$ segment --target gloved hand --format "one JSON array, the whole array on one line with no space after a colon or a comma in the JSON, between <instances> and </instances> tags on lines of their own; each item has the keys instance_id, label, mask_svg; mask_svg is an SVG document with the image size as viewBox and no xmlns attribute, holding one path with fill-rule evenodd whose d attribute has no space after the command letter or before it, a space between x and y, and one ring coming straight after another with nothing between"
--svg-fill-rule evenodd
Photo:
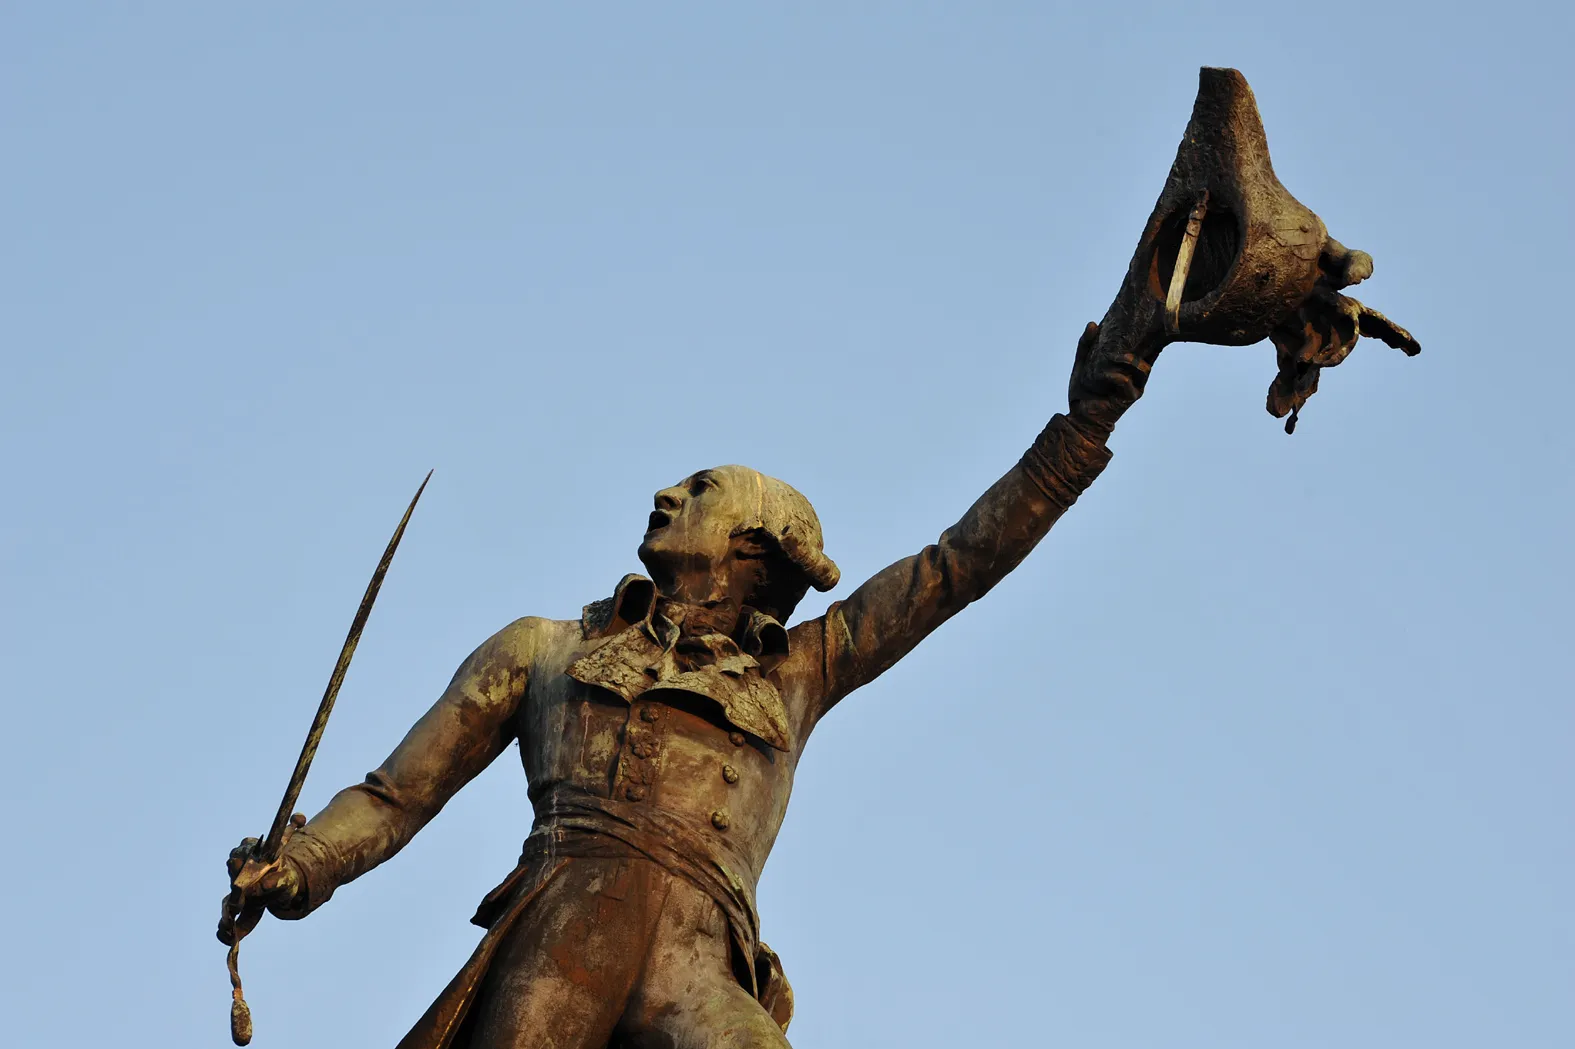
<instances>
[{"instance_id":1,"label":"gloved hand","mask_svg":"<svg viewBox=\"0 0 1575 1049\"><path fill-rule=\"evenodd\" d=\"M279 917L293 916L304 910L306 902L306 882L297 864L284 853L272 863L258 868L255 864L248 868L249 862L255 860L260 843L259 838L247 837L230 854L227 861L227 870L231 883L231 892L224 898L217 938L228 945L233 938L232 929L238 914L260 904ZM235 899L236 892L240 892L239 904Z\"/></svg>"}]
</instances>

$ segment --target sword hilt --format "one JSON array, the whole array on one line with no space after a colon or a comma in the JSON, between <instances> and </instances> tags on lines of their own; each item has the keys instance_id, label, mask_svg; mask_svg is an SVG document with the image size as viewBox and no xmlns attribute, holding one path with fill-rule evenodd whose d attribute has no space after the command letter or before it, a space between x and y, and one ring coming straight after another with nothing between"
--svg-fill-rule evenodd
<instances>
[{"instance_id":1,"label":"sword hilt","mask_svg":"<svg viewBox=\"0 0 1575 1049\"><path fill-rule=\"evenodd\" d=\"M239 944L259 923L267 907L261 901L247 896L247 890L257 883L275 864L274 860L264 861L260 855L262 844L258 843L258 852L248 859L232 879L232 890L224 901L217 937L229 946L227 967L232 989L232 1001L230 1023L232 1040L236 1046L247 1046L251 1040L253 1031L251 1011L245 1000L238 964ZM306 822L304 815L295 812L291 817L280 837L275 859L296 830L300 829Z\"/></svg>"}]
</instances>

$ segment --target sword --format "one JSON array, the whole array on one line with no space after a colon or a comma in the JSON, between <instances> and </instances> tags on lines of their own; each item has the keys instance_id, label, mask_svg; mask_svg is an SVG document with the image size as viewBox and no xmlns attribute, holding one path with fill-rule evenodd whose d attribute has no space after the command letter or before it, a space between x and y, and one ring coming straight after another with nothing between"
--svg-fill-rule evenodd
<instances>
[{"instance_id":1,"label":"sword","mask_svg":"<svg viewBox=\"0 0 1575 1049\"><path fill-rule=\"evenodd\" d=\"M246 1046L252 1038L252 1021L249 1007L245 1001L238 969L238 951L241 940L253 929L266 909L260 902L246 899L245 892L273 868L290 836L306 823L304 816L293 812L349 666L385 576L415 508L431 476L430 470L406 509L375 570L356 613L269 831L232 880L231 894L226 898L217 937L229 947L227 964L232 987L231 1036L236 1046Z\"/></svg>"}]
</instances>

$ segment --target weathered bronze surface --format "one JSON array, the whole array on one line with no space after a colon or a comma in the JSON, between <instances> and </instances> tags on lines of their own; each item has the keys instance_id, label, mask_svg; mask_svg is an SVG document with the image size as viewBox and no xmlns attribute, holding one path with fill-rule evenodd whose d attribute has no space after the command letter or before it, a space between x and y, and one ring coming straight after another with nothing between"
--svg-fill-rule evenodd
<instances>
[{"instance_id":1,"label":"weathered bronze surface","mask_svg":"<svg viewBox=\"0 0 1575 1049\"><path fill-rule=\"evenodd\" d=\"M1242 346L1269 338L1278 350L1279 372L1269 392L1267 408L1292 431L1301 408L1316 390L1320 371L1346 359L1361 334L1377 338L1414 356L1421 348L1408 331L1339 291L1371 276L1374 260L1330 237L1324 223L1285 189L1274 175L1262 123L1250 88L1237 70L1204 68L1192 116L1165 185L1147 223L1119 293L1100 325L1094 344L1074 369L1072 395L1097 391L1128 403L1140 394L1158 352L1175 340Z\"/></svg>"},{"instance_id":2,"label":"weathered bronze surface","mask_svg":"<svg viewBox=\"0 0 1575 1049\"><path fill-rule=\"evenodd\" d=\"M1101 323L1088 325L1077 347L1066 414L1056 414L1024 454L935 544L880 571L816 619L784 626L809 587L830 591L839 581L810 502L788 485L740 465L703 470L658 493L638 554L649 575L629 575L572 621L520 618L483 643L379 769L338 795L271 858L250 838L231 855L232 901L225 914L263 905L282 918L303 918L340 887L392 856L466 783L517 740L536 817L517 866L481 903L472 921L486 930L473 955L401 1042L403 1049L522 1047L782 1047L794 1000L779 959L761 938L754 890L785 814L799 757L821 717L1014 569L1110 461L1106 442L1118 417L1140 397L1158 352L1175 340L1237 345L1272 338L1280 355L1269 411L1292 419L1316 387L1319 369L1340 363L1362 333L1416 353L1411 335L1338 291L1371 274L1371 258L1343 247L1274 178L1252 93L1236 71L1204 69L1193 118L1118 296Z\"/></svg>"}]
</instances>

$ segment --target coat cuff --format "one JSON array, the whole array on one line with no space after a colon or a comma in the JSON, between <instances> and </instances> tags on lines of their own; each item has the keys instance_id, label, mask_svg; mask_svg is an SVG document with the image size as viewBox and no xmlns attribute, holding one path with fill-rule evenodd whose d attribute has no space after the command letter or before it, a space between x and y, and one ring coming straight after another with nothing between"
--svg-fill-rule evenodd
<instances>
[{"instance_id":1,"label":"coat cuff","mask_svg":"<svg viewBox=\"0 0 1575 1049\"><path fill-rule=\"evenodd\" d=\"M1076 425L1066 414L1056 414L1023 456L1020 464L1024 472L1046 498L1063 510L1071 506L1111 460L1112 454L1104 444L1103 435L1097 428Z\"/></svg>"},{"instance_id":2,"label":"coat cuff","mask_svg":"<svg viewBox=\"0 0 1575 1049\"><path fill-rule=\"evenodd\" d=\"M282 859L295 866L300 879L300 894L289 904L269 908L276 917L286 920L303 918L328 900L337 886L340 867L337 854L329 843L316 836L308 828L293 834L285 850Z\"/></svg>"}]
</instances>

